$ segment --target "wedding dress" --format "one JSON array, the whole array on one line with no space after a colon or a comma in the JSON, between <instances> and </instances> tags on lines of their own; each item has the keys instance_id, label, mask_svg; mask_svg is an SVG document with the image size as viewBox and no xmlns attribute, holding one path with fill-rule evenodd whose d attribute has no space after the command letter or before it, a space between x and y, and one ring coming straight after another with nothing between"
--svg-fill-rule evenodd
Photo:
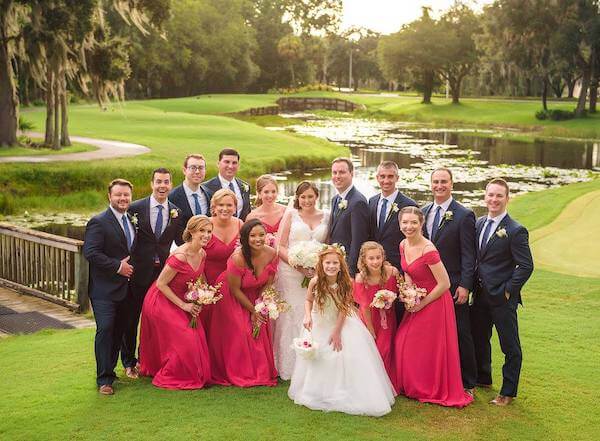
<instances>
[{"instance_id":1,"label":"wedding dress","mask_svg":"<svg viewBox=\"0 0 600 441\"><path fill-rule=\"evenodd\" d=\"M307 289L301 286L304 276L300 272L281 260L276 278L276 288L282 294L282 298L291 306L290 310L280 315L274 323L274 353L276 366L281 379L290 380L294 367L296 355L290 346L294 338L300 336L304 315L304 303ZM329 217L328 213L324 212L322 221L313 229L302 220L297 210L292 209L288 245L288 249L299 242L314 240L324 244L327 237Z\"/></svg>"}]
</instances>

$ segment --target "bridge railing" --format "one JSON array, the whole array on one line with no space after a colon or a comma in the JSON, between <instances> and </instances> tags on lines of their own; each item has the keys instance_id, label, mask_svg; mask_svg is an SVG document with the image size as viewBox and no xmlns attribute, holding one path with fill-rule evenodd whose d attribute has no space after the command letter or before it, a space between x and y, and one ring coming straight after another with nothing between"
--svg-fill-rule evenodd
<instances>
[{"instance_id":1,"label":"bridge railing","mask_svg":"<svg viewBox=\"0 0 600 441\"><path fill-rule=\"evenodd\" d=\"M79 240L59 236L0 222L0 283L19 292L39 297L81 312L86 311L89 307L88 291L89 265L82 252L83 242Z\"/></svg>"}]
</instances>

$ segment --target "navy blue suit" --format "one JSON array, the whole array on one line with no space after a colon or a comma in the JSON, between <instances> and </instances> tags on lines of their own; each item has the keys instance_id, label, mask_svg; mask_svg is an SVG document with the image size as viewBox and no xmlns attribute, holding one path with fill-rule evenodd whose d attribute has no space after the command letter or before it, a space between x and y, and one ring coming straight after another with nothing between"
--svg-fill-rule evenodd
<instances>
[{"instance_id":1,"label":"navy blue suit","mask_svg":"<svg viewBox=\"0 0 600 441\"><path fill-rule=\"evenodd\" d=\"M428 218L436 213L431 212L433 203L426 205L423 209L425 220L423 227L423 232L434 244L448 273L451 285L450 292L454 296L458 285L472 292L476 258L475 223L475 216L472 210L465 207L453 199L446 213L452 212L451 219L447 217L443 218L434 237L430 238L426 227ZM477 370L474 346L471 330L468 301L462 304L454 304L457 327L463 385L465 389L471 389L475 387L477 379Z\"/></svg>"},{"instance_id":2,"label":"navy blue suit","mask_svg":"<svg viewBox=\"0 0 600 441\"><path fill-rule=\"evenodd\" d=\"M135 354L138 324L145 295L151 285L158 277L169 255L171 245L177 234L180 234L180 221L183 217L180 210L169 200L168 205L168 212L163 214L163 222L167 224L158 240L151 226L150 215L150 197L145 198L135 201L131 204L128 211L131 216L137 217L138 222L135 247L132 251L129 263L134 267L134 272L131 278L130 285L131 299L128 323L123 336L121 348L121 359L124 367L134 367L137 362ZM177 213L175 218L170 217L173 210Z\"/></svg>"},{"instance_id":3,"label":"navy blue suit","mask_svg":"<svg viewBox=\"0 0 600 441\"><path fill-rule=\"evenodd\" d=\"M243 205L240 214L239 218L244 222L251 209L249 188L249 184L236 177L235 180L239 188L242 195ZM202 184L209 193L209 200L211 199L215 192L222 188L221 183L218 176L217 176L207 181ZM245 188L248 188L248 191L245 191Z\"/></svg>"},{"instance_id":4,"label":"navy blue suit","mask_svg":"<svg viewBox=\"0 0 600 441\"><path fill-rule=\"evenodd\" d=\"M366 198L353 186L346 196L347 206L344 208L336 207L335 200L335 196L332 201L332 210L330 218L329 231L329 244L337 243L344 246L346 253L346 258L352 278L357 272L357 264L360 248L364 242L368 240L369 234L369 210Z\"/></svg>"},{"instance_id":5,"label":"navy blue suit","mask_svg":"<svg viewBox=\"0 0 600 441\"><path fill-rule=\"evenodd\" d=\"M491 367L491 349L490 340L492 333L492 326L496 326L501 348L505 356L503 368L503 384L499 394L512 397L517 395L518 385L522 360L522 354L518 332L517 311L518 304L521 303L521 290L533 271L533 261L529 246L527 229L515 221L507 214L491 234L487 243L481 251L478 246L481 233L487 217L483 216L477 220L476 226L477 254L474 293L474 301L471 310L471 320L478 370L478 384L492 384ZM501 238L501 230L507 234ZM508 300L504 293L510 294Z\"/></svg>"},{"instance_id":6,"label":"navy blue suit","mask_svg":"<svg viewBox=\"0 0 600 441\"><path fill-rule=\"evenodd\" d=\"M401 209L407 206L417 206L415 201L399 192L398 193L394 202L397 206L397 212L392 206L382 228L378 228L378 204L381 197L381 193L374 196L369 199L369 211L370 239L379 243L383 246L386 256L386 260L399 270L402 273L400 262L399 245L401 241L405 238L404 234L400 231L398 216Z\"/></svg>"},{"instance_id":7,"label":"navy blue suit","mask_svg":"<svg viewBox=\"0 0 600 441\"><path fill-rule=\"evenodd\" d=\"M190 205L186 194L182 184L173 189L169 194L168 200L181 210L181 217L178 223L179 225L179 230L175 237L175 243L179 245L183 244L182 234L186 226L188 221L195 213L195 212ZM203 215L210 216L210 204L211 194L208 189L201 184L199 188L205 197L208 205L208 211Z\"/></svg>"},{"instance_id":8,"label":"navy blue suit","mask_svg":"<svg viewBox=\"0 0 600 441\"><path fill-rule=\"evenodd\" d=\"M89 292L97 327L95 339L95 350L97 369L97 385L110 385L116 377L114 370L117 362L120 344L127 321L129 307L128 302L129 282L127 278L118 274L121 260L130 255L125 235L116 217L109 208L104 212L90 219L86 227L83 249L84 255L88 261L90 270Z\"/></svg>"}]
</instances>

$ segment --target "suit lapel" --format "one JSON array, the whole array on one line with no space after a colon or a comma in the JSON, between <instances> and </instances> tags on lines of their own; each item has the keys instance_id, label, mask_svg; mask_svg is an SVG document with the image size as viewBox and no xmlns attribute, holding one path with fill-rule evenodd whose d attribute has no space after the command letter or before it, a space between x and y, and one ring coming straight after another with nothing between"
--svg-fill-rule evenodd
<instances>
[{"instance_id":1,"label":"suit lapel","mask_svg":"<svg viewBox=\"0 0 600 441\"><path fill-rule=\"evenodd\" d=\"M394 204L398 207L400 206L401 200L401 194L399 191L391 206L389 212L386 217L383 228L381 228L381 235L388 228L397 214L397 212L394 212Z\"/></svg>"},{"instance_id":2,"label":"suit lapel","mask_svg":"<svg viewBox=\"0 0 600 441\"><path fill-rule=\"evenodd\" d=\"M380 231L378 227L377 209L381 195L380 193L378 196L370 200L369 201L370 219L371 225L375 225L375 235L376 239L379 239L380 235Z\"/></svg>"},{"instance_id":3,"label":"suit lapel","mask_svg":"<svg viewBox=\"0 0 600 441\"><path fill-rule=\"evenodd\" d=\"M345 198L340 198L340 203L345 200L346 202L346 208L342 209L340 209L339 204L336 208L336 211L332 225L331 230L332 232L335 227L339 219L342 215L344 211L348 209L349 201L352 196L355 189L352 187L350 191L347 194Z\"/></svg>"},{"instance_id":4,"label":"suit lapel","mask_svg":"<svg viewBox=\"0 0 600 441\"><path fill-rule=\"evenodd\" d=\"M127 240L124 231L116 217L110 208L108 208L106 214L106 215L110 221L113 226L113 228L117 231L117 235L119 236L121 241L124 245L127 250Z\"/></svg>"},{"instance_id":5,"label":"suit lapel","mask_svg":"<svg viewBox=\"0 0 600 441\"><path fill-rule=\"evenodd\" d=\"M423 210L424 219L423 228L423 233L425 237L431 240L427 227L427 222L430 211L433 205L433 203L429 203Z\"/></svg>"},{"instance_id":6,"label":"suit lapel","mask_svg":"<svg viewBox=\"0 0 600 441\"><path fill-rule=\"evenodd\" d=\"M453 221L452 220L448 220L446 216L448 212L452 212L452 216L454 219L454 214L456 211L456 201L452 200L451 204L448 206L448 210L445 211L444 216L443 216L435 236L433 240L434 245L436 243L447 226L448 223Z\"/></svg>"},{"instance_id":7,"label":"suit lapel","mask_svg":"<svg viewBox=\"0 0 600 441\"><path fill-rule=\"evenodd\" d=\"M476 247L478 256L481 257L482 253L481 252L480 242L480 238L482 230L482 227L485 222L485 220L488 218L485 216L477 220L476 227L476 238L475 236L476 243Z\"/></svg>"},{"instance_id":8,"label":"suit lapel","mask_svg":"<svg viewBox=\"0 0 600 441\"><path fill-rule=\"evenodd\" d=\"M497 234L497 233L500 229L505 228L509 220L509 217L507 213L506 215L494 230L490 233L491 235L481 253L481 257L483 258L488 250L489 250L495 241L499 238Z\"/></svg>"},{"instance_id":9,"label":"suit lapel","mask_svg":"<svg viewBox=\"0 0 600 441\"><path fill-rule=\"evenodd\" d=\"M151 233L154 234L151 223L151 212L150 214L151 208L150 197L147 198L143 200L143 205L142 210L139 211L144 214L143 215L142 222L142 227Z\"/></svg>"}]
</instances>

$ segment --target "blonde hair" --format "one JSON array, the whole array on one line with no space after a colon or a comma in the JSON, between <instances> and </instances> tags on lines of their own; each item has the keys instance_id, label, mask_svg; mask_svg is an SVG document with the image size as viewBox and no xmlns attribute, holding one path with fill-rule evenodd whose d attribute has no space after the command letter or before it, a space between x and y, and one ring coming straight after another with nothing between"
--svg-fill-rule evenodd
<instances>
[{"instance_id":1,"label":"blonde hair","mask_svg":"<svg viewBox=\"0 0 600 441\"><path fill-rule=\"evenodd\" d=\"M204 215L194 215L189 219L185 228L182 234L182 238L185 242L189 242L192 237L192 233L193 233L206 226L206 225L210 225L212 228L212 223L210 222L210 218Z\"/></svg>"},{"instance_id":2,"label":"blonde hair","mask_svg":"<svg viewBox=\"0 0 600 441\"><path fill-rule=\"evenodd\" d=\"M357 264L359 272L363 280L364 285L367 286L367 279L369 275L369 271L366 262L366 252L373 250L379 250L382 255L382 264L380 270L379 279L379 283L382 288L386 282L385 274L386 276L386 260L385 251L382 245L377 242L373 241L368 241L364 242L360 249L359 256Z\"/></svg>"},{"instance_id":3,"label":"blonde hair","mask_svg":"<svg viewBox=\"0 0 600 441\"><path fill-rule=\"evenodd\" d=\"M236 210L237 210L237 206L238 202L237 197L234 192L229 189L224 188L216 191L212 197L210 202L210 206L211 214L215 215L214 214L214 210L219 202L223 199L228 196L233 199Z\"/></svg>"},{"instance_id":4,"label":"blonde hair","mask_svg":"<svg viewBox=\"0 0 600 441\"><path fill-rule=\"evenodd\" d=\"M333 301L337 310L347 316L351 313L354 307L354 302L352 294L352 282L344 255L340 248L329 245L319 252L318 261L316 269L316 273L317 279L313 294L318 310L323 311L325 306L326 298L330 297ZM340 264L340 270L337 275L337 289L334 289L330 286L323 268L323 260L327 254L337 254Z\"/></svg>"},{"instance_id":5,"label":"blonde hair","mask_svg":"<svg viewBox=\"0 0 600 441\"><path fill-rule=\"evenodd\" d=\"M276 190L278 190L276 181L270 174L265 174L257 178L256 183L256 199L255 206L258 207L262 205L262 200L260 196L260 193L265 186L269 184L275 185Z\"/></svg>"},{"instance_id":6,"label":"blonde hair","mask_svg":"<svg viewBox=\"0 0 600 441\"><path fill-rule=\"evenodd\" d=\"M400 222L404 214L414 214L418 217L420 224L424 224L424 215L421 209L417 207L413 206L408 206L401 209L398 218Z\"/></svg>"}]
</instances>

